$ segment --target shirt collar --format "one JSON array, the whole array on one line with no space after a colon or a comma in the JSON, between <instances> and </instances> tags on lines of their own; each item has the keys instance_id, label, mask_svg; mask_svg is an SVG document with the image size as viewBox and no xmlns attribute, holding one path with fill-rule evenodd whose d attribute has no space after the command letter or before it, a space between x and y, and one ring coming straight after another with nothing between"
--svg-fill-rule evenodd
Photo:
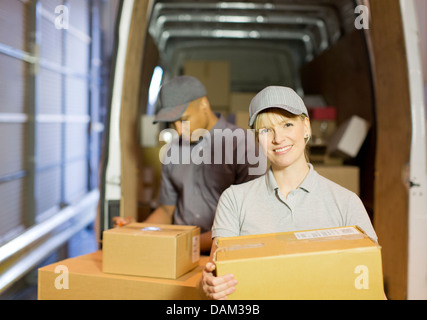
<instances>
[{"instance_id":1,"label":"shirt collar","mask_svg":"<svg viewBox=\"0 0 427 320\"><path fill-rule=\"evenodd\" d=\"M221 114L217 113L215 113L218 119L215 125L211 128L209 132L213 135L215 129L225 129L227 128L225 119L224 118Z\"/></svg>"},{"instance_id":2,"label":"shirt collar","mask_svg":"<svg viewBox=\"0 0 427 320\"><path fill-rule=\"evenodd\" d=\"M309 169L309 171L307 175L304 179L303 181L298 188L298 189L302 189L308 192L311 192L314 188L316 180L316 173L312 165L313 164L308 163ZM271 167L270 167L266 175L265 176L267 188L270 193L272 193L279 188L276 181Z\"/></svg>"},{"instance_id":3,"label":"shirt collar","mask_svg":"<svg viewBox=\"0 0 427 320\"><path fill-rule=\"evenodd\" d=\"M273 174L271 166L270 166L265 177L267 188L269 193L273 193L277 188L278 190L278 186Z\"/></svg>"},{"instance_id":4,"label":"shirt collar","mask_svg":"<svg viewBox=\"0 0 427 320\"><path fill-rule=\"evenodd\" d=\"M306 190L307 192L311 192L314 188L316 181L316 173L312 165L313 164L308 163L309 169L309 171L307 175L303 181L300 185L299 188Z\"/></svg>"}]
</instances>

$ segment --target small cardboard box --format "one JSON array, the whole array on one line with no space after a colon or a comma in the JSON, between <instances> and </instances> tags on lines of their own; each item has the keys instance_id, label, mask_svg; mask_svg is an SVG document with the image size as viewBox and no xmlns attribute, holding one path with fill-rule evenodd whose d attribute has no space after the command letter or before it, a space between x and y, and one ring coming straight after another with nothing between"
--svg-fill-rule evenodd
<instances>
[{"instance_id":1,"label":"small cardboard box","mask_svg":"<svg viewBox=\"0 0 427 320\"><path fill-rule=\"evenodd\" d=\"M370 124L364 119L358 116L353 116L347 120L339 126L337 130L330 136L328 143L328 153L332 155L339 156L346 158L353 158L357 156L361 147L367 136L370 126Z\"/></svg>"},{"instance_id":2,"label":"small cardboard box","mask_svg":"<svg viewBox=\"0 0 427 320\"><path fill-rule=\"evenodd\" d=\"M230 112L234 112L241 111L248 112L250 103L257 93L255 92L232 92L230 95Z\"/></svg>"},{"instance_id":3,"label":"small cardboard box","mask_svg":"<svg viewBox=\"0 0 427 320\"><path fill-rule=\"evenodd\" d=\"M250 129L249 122L249 113L246 111L238 111L236 112L235 113L235 124L239 127L245 129Z\"/></svg>"},{"instance_id":4,"label":"small cardboard box","mask_svg":"<svg viewBox=\"0 0 427 320\"><path fill-rule=\"evenodd\" d=\"M317 299L321 300L332 299L384 299L381 253L379 245L356 227L343 227L326 229L222 238L217 239L217 249L214 256L218 276L232 273L238 282L234 293L228 296L228 299Z\"/></svg>"},{"instance_id":5,"label":"small cardboard box","mask_svg":"<svg viewBox=\"0 0 427 320\"><path fill-rule=\"evenodd\" d=\"M109 273L175 279L179 277L197 266L200 255L200 228L194 226L172 225L153 224L143 223L132 223L123 227L111 229L103 232L103 272Z\"/></svg>"},{"instance_id":6,"label":"small cardboard box","mask_svg":"<svg viewBox=\"0 0 427 320\"><path fill-rule=\"evenodd\" d=\"M167 279L102 273L102 251L98 251L93 253L60 261L38 269L38 299L41 300L196 300L200 299L198 285L202 271L209 258L206 256L202 256L199 261L199 265L195 268L177 279Z\"/></svg>"},{"instance_id":7,"label":"small cardboard box","mask_svg":"<svg viewBox=\"0 0 427 320\"><path fill-rule=\"evenodd\" d=\"M195 77L204 84L207 91L207 95L212 109L219 107L228 107L230 98L230 70L231 66L229 61L213 60L189 60L184 63L184 74Z\"/></svg>"}]
</instances>

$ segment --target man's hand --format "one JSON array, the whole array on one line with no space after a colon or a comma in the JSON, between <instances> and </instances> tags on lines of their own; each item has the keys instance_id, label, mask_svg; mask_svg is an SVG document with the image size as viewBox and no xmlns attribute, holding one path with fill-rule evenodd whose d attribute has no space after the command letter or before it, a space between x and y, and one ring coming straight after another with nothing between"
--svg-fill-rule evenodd
<instances>
[{"instance_id":1,"label":"man's hand","mask_svg":"<svg viewBox=\"0 0 427 320\"><path fill-rule=\"evenodd\" d=\"M134 218L130 217L121 217L115 216L117 217L113 217L113 227L121 227L126 225L130 223L136 222L136 220Z\"/></svg>"}]
</instances>

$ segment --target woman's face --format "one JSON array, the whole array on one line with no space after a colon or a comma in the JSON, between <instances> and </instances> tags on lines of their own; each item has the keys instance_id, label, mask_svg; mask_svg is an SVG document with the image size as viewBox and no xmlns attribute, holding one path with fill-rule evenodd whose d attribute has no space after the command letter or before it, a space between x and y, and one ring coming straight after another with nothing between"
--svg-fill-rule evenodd
<instances>
[{"instance_id":1,"label":"woman's face","mask_svg":"<svg viewBox=\"0 0 427 320\"><path fill-rule=\"evenodd\" d=\"M306 163L305 155L306 139L310 134L310 123L308 117L295 116L281 109L274 108L260 114L256 121L256 129L259 142L267 157L274 169L286 168L296 163L302 162Z\"/></svg>"}]
</instances>

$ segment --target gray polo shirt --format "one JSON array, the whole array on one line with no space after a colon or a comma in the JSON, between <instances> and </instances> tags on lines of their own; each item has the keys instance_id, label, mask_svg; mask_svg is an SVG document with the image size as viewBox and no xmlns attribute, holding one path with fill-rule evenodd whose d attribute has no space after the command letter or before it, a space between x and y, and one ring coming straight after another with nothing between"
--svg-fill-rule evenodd
<instances>
[{"instance_id":1,"label":"gray polo shirt","mask_svg":"<svg viewBox=\"0 0 427 320\"><path fill-rule=\"evenodd\" d=\"M160 204L177 206L173 218L173 223L183 225L195 225L200 227L202 232L210 231L211 229L218 201L223 191L231 185L246 182L256 178L261 175L250 175L248 171L250 167L256 167L248 163L248 155L252 154L258 150L253 137L245 130L227 122L220 116L215 126L197 143L183 143L182 138L174 141L166 152L169 160L169 164L163 164L159 200Z\"/></svg>"},{"instance_id":2,"label":"gray polo shirt","mask_svg":"<svg viewBox=\"0 0 427 320\"><path fill-rule=\"evenodd\" d=\"M271 168L265 176L237 186L232 186L223 193L219 201L212 230L212 237L226 237L244 235L295 231L357 225L371 238L377 241L377 236L374 230L369 217L360 199L356 194L321 176L314 169L309 163L310 170L306 177L297 189L290 192L286 199L280 192Z\"/></svg>"}]
</instances>

